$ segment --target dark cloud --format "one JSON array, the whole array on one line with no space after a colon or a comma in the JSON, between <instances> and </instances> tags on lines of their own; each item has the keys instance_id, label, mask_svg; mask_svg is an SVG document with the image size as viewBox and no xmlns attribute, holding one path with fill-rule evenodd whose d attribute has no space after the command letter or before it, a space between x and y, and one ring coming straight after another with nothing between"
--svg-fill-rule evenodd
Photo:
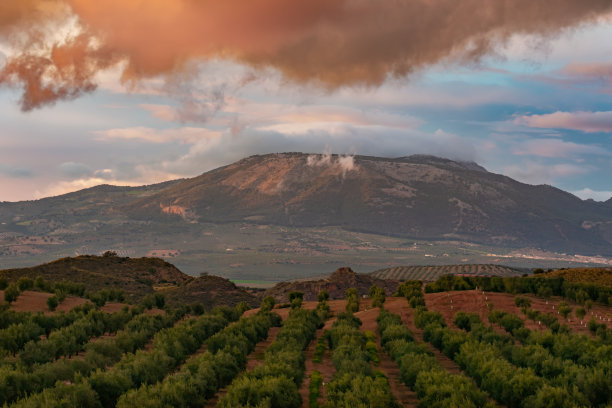
<instances>
[{"instance_id":1,"label":"dark cloud","mask_svg":"<svg viewBox=\"0 0 612 408\"><path fill-rule=\"evenodd\" d=\"M19 52L10 58L0 73L0 83L23 87L22 109L27 110L51 103L58 99L70 99L95 89L94 73L123 60L127 62L122 78L127 83L160 75L178 77L191 74L186 69L191 61L223 58L245 63L257 68L274 68L280 70L286 79L299 83L311 83L331 90L343 86L377 86L390 77L404 77L415 71L440 62L471 64L495 50L515 34L530 34L546 39L592 22L612 9L612 0L420 0L416 1L382 0L223 0L22 0L0 2L0 34L15 41ZM73 39L58 38L56 32L47 28L72 15L78 19L83 31Z\"/></svg>"},{"instance_id":2,"label":"dark cloud","mask_svg":"<svg viewBox=\"0 0 612 408\"><path fill-rule=\"evenodd\" d=\"M2 175L13 178L29 178L33 176L32 170L26 168L9 165L4 164L0 164L0 175Z\"/></svg>"}]
</instances>

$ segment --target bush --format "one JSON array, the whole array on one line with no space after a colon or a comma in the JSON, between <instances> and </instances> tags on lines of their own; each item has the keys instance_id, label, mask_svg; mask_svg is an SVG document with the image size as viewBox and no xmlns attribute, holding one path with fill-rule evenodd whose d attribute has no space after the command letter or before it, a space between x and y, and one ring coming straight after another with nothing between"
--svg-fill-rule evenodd
<instances>
[{"instance_id":1,"label":"bush","mask_svg":"<svg viewBox=\"0 0 612 408\"><path fill-rule=\"evenodd\" d=\"M330 296L327 290L321 290L318 294L318 296L317 297L319 302L326 301L328 301Z\"/></svg>"},{"instance_id":2,"label":"bush","mask_svg":"<svg viewBox=\"0 0 612 408\"><path fill-rule=\"evenodd\" d=\"M34 281L31 279L26 277L22 277L18 279L17 284L18 287L21 292L32 289L34 286Z\"/></svg>"},{"instance_id":3,"label":"bush","mask_svg":"<svg viewBox=\"0 0 612 408\"><path fill-rule=\"evenodd\" d=\"M520 308L526 307L530 307L531 306L531 302L528 298L519 296L517 296L514 301L515 305Z\"/></svg>"},{"instance_id":4,"label":"bush","mask_svg":"<svg viewBox=\"0 0 612 408\"><path fill-rule=\"evenodd\" d=\"M345 298L347 301L346 308L346 312L349 313L356 313L359 309L359 298L358 293L356 288L351 288L346 291Z\"/></svg>"},{"instance_id":5,"label":"bush","mask_svg":"<svg viewBox=\"0 0 612 408\"><path fill-rule=\"evenodd\" d=\"M372 300L372 307L382 307L386 299L385 293L383 289L375 285L374 285L370 288L369 295Z\"/></svg>"},{"instance_id":6,"label":"bush","mask_svg":"<svg viewBox=\"0 0 612 408\"><path fill-rule=\"evenodd\" d=\"M6 302L10 304L11 303L17 300L21 292L16 284L13 283L8 285L4 291L4 297Z\"/></svg>"},{"instance_id":7,"label":"bush","mask_svg":"<svg viewBox=\"0 0 612 408\"><path fill-rule=\"evenodd\" d=\"M56 296L52 296L48 298L46 303L50 311L54 311L57 307L59 304L58 298Z\"/></svg>"}]
</instances>

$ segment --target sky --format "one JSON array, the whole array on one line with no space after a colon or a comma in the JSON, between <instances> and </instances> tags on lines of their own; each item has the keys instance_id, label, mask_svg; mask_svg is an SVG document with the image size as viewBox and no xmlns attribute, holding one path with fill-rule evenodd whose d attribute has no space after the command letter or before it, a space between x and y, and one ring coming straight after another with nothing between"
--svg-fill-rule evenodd
<instances>
[{"instance_id":1,"label":"sky","mask_svg":"<svg viewBox=\"0 0 612 408\"><path fill-rule=\"evenodd\" d=\"M612 194L612 0L509 0L497 2L486 0L293 0L226 0L222 2L210 0L4 0L0 4L0 201L32 200L102 184L140 185L196 175L254 154L292 151L397 157L420 153L477 162L489 170L532 184L550 184L585 199L608 200Z\"/></svg>"}]
</instances>

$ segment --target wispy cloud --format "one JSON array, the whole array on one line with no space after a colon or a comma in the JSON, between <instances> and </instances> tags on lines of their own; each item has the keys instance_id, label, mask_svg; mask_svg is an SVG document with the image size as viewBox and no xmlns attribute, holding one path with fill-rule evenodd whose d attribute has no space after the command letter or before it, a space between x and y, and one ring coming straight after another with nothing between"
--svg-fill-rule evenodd
<instances>
[{"instance_id":1,"label":"wispy cloud","mask_svg":"<svg viewBox=\"0 0 612 408\"><path fill-rule=\"evenodd\" d=\"M531 161L528 161L523 163L506 166L501 171L505 174L520 181L531 184L552 184L560 179L575 176L588 174L591 170L587 167L583 165L577 165L568 163L554 164L544 164Z\"/></svg>"},{"instance_id":2,"label":"wispy cloud","mask_svg":"<svg viewBox=\"0 0 612 408\"><path fill-rule=\"evenodd\" d=\"M132 127L128 128L119 128L93 132L99 140L121 140L138 140L156 144L176 142L187 144L195 144L203 140L207 141L216 140L221 136L220 132L210 130L203 128L185 127L173 129L159 129L147 127Z\"/></svg>"},{"instance_id":3,"label":"wispy cloud","mask_svg":"<svg viewBox=\"0 0 612 408\"><path fill-rule=\"evenodd\" d=\"M612 111L594 112L586 112L582 111L574 112L563 112L559 111L551 114L521 116L515 119L515 123L537 128L565 129L576 130L588 133L598 133L596 132L608 133L612 132Z\"/></svg>"},{"instance_id":4,"label":"wispy cloud","mask_svg":"<svg viewBox=\"0 0 612 408\"><path fill-rule=\"evenodd\" d=\"M520 155L528 155L553 158L565 158L579 155L590 154L608 156L612 155L612 153L601 147L593 145L578 144L557 139L552 139L531 139L520 143L513 148L513 153Z\"/></svg>"},{"instance_id":5,"label":"wispy cloud","mask_svg":"<svg viewBox=\"0 0 612 408\"><path fill-rule=\"evenodd\" d=\"M34 175L31 169L22 167L5 164L0 164L0 174L6 176L14 178L29 178Z\"/></svg>"}]
</instances>

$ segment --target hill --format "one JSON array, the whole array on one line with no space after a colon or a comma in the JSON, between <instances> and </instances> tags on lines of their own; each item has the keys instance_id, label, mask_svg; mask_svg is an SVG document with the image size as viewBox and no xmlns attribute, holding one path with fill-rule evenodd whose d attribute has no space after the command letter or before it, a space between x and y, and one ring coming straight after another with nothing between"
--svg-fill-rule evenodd
<instances>
[{"instance_id":1,"label":"hill","mask_svg":"<svg viewBox=\"0 0 612 408\"><path fill-rule=\"evenodd\" d=\"M257 299L225 278L206 276L195 278L185 274L171 264L159 258L133 258L113 256L93 256L89 255L61 259L33 267L4 270L0 271L0 277L4 277L10 282L14 282L23 277L34 279L39 276L52 283L64 281L83 284L86 291L92 293L104 289L116 288L124 291L126 301L137 302L147 295L157 292L165 294L168 302L175 305L200 301L205 307L212 307L219 304L233 306L242 301L255 305Z\"/></svg>"},{"instance_id":2,"label":"hill","mask_svg":"<svg viewBox=\"0 0 612 408\"><path fill-rule=\"evenodd\" d=\"M241 302L246 302L250 307L257 307L260 303L259 299L242 288L237 287L234 283L224 278L210 275L203 275L189 280L185 284L172 288L159 290L159 293L165 294L167 302L172 305L178 305L199 302L203 304L206 309L211 309L216 306L228 306L232 307Z\"/></svg>"},{"instance_id":3,"label":"hill","mask_svg":"<svg viewBox=\"0 0 612 408\"><path fill-rule=\"evenodd\" d=\"M410 280L433 281L437 280L440 276L449 274L471 276L517 276L530 271L498 265L488 264L466 264L462 265L434 265L412 266L404 266L382 269L372 272L371 275L381 279Z\"/></svg>"},{"instance_id":4,"label":"hill","mask_svg":"<svg viewBox=\"0 0 612 408\"><path fill-rule=\"evenodd\" d=\"M391 295L395 293L399 285L398 281L380 279L367 275L354 273L351 268L344 267L338 269L327 278L323 279L306 281L282 282L270 289L266 290L263 296L272 296L279 302L287 302L289 292L297 291L304 293L304 300L310 301L317 300L318 293L323 290L327 290L331 299L341 299L345 297L346 290L350 288L356 288L361 296L369 294L370 287L374 285L378 286L384 289L387 295Z\"/></svg>"},{"instance_id":5,"label":"hill","mask_svg":"<svg viewBox=\"0 0 612 408\"><path fill-rule=\"evenodd\" d=\"M571 268L567 269L557 270L542 274L534 275L541 277L562 277L567 281L577 283L583 283L594 284L600 286L612 287L612 268Z\"/></svg>"}]
</instances>

